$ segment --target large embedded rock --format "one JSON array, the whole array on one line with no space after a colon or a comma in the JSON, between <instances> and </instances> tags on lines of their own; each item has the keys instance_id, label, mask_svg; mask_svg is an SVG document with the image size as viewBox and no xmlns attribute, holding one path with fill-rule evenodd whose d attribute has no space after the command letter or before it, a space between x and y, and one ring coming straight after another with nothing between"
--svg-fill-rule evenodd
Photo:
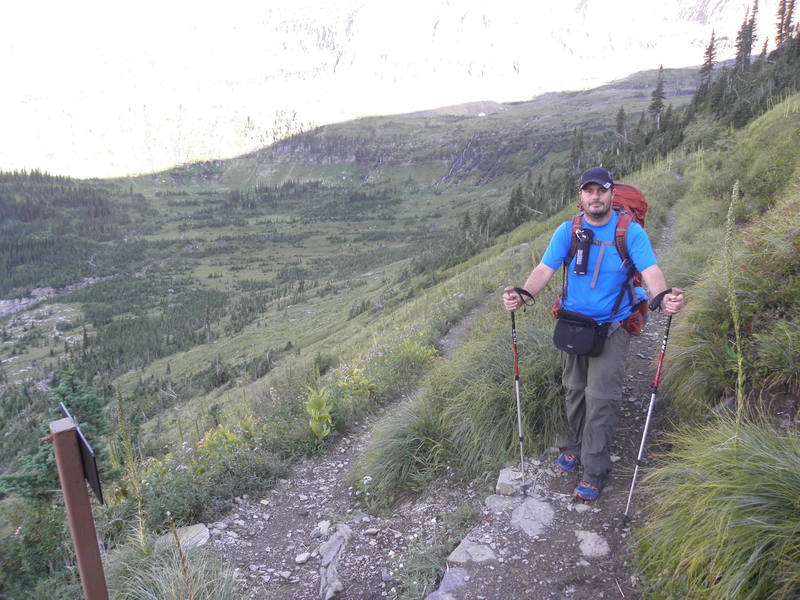
<instances>
[{"instance_id":1,"label":"large embedded rock","mask_svg":"<svg viewBox=\"0 0 800 600\"><path fill-rule=\"evenodd\" d=\"M496 514L505 512L515 508L521 504L523 498L517 497L512 497L497 495L489 495L484 502L485 506L492 512Z\"/></svg>"},{"instance_id":2,"label":"large embedded rock","mask_svg":"<svg viewBox=\"0 0 800 600\"><path fill-rule=\"evenodd\" d=\"M534 498L529 498L512 512L511 525L532 537L537 536L547 527L553 522L555 514L551 505L544 501Z\"/></svg>"},{"instance_id":3,"label":"large embedded rock","mask_svg":"<svg viewBox=\"0 0 800 600\"><path fill-rule=\"evenodd\" d=\"M210 530L203 524L195 524L195 525L178 528L176 532L182 548L186 549L205 545L210 540ZM175 539L174 534L170 532L159 537L157 541L158 544L175 544Z\"/></svg>"},{"instance_id":4,"label":"large embedded rock","mask_svg":"<svg viewBox=\"0 0 800 600\"><path fill-rule=\"evenodd\" d=\"M496 560L497 558L492 549L487 545L474 542L468 539L464 539L459 545L447 558L448 562L459 564L480 564Z\"/></svg>"},{"instance_id":5,"label":"large embedded rock","mask_svg":"<svg viewBox=\"0 0 800 600\"><path fill-rule=\"evenodd\" d=\"M500 471L500 472L496 486L496 493L503 496L512 496L521 493L522 489L522 478L519 469L511 468L506 468Z\"/></svg>"},{"instance_id":6,"label":"large embedded rock","mask_svg":"<svg viewBox=\"0 0 800 600\"><path fill-rule=\"evenodd\" d=\"M593 532L578 530L574 532L580 543L580 549L583 555L588 558L604 557L610 553L610 548L606 540L601 536Z\"/></svg>"},{"instance_id":7,"label":"large embedded rock","mask_svg":"<svg viewBox=\"0 0 800 600\"><path fill-rule=\"evenodd\" d=\"M319 547L318 551L320 558L320 590L319 594L320 600L330 600L343 590L344 586L339 578L337 565L340 556L344 548L352 535L352 531L347 525L341 524L336 525L336 531L329 539Z\"/></svg>"}]
</instances>

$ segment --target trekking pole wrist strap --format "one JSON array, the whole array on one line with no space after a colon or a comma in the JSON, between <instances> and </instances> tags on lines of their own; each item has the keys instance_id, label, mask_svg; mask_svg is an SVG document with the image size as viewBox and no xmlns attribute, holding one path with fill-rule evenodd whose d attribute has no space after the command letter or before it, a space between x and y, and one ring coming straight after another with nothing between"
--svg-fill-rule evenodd
<instances>
[{"instance_id":1,"label":"trekking pole wrist strap","mask_svg":"<svg viewBox=\"0 0 800 600\"><path fill-rule=\"evenodd\" d=\"M650 311L660 310L662 302L667 293L671 293L672 288L668 288L663 291L657 295L650 301L649 306Z\"/></svg>"},{"instance_id":2,"label":"trekking pole wrist strap","mask_svg":"<svg viewBox=\"0 0 800 600\"><path fill-rule=\"evenodd\" d=\"M535 302L535 297L529 292L523 288L519 287L513 287L513 291L519 295L522 303L528 306L532 306Z\"/></svg>"}]
</instances>

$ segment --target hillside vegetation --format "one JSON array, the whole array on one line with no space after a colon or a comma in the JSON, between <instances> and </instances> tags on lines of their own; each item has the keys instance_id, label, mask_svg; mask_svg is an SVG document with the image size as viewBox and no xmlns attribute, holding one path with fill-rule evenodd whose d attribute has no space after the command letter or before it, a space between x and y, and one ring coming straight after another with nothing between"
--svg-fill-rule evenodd
<instances>
[{"instance_id":1,"label":"hillside vegetation","mask_svg":"<svg viewBox=\"0 0 800 600\"><path fill-rule=\"evenodd\" d=\"M99 525L110 547L128 537L128 523L139 522L144 529L164 530L167 510L177 524L207 519L223 510L233 496L268 485L295 456L317 451L329 428L335 436L376 406L397 398L434 362L437 340L460 318L501 286L495 264L481 264L499 252L494 240L532 216L546 217L571 200L571 171L583 166L611 133L619 100L643 112L657 74L645 73L597 90L549 95L488 116L400 116L361 120L302 133L264 151L229 161L199 163L133 179L79 181L37 173L5 173L0 179L5 294L23 304L36 296L47 301L3 318L0 379L4 387L0 409L3 511L24 528L0 530L7 575L2 586L31 591L44 574L75 583L63 566L70 561L68 546L46 541L65 539L63 508L50 491L58 488L49 447L38 444L62 400L79 419L100 453L100 469L111 505L98 513ZM675 105L687 104L697 76L689 70L667 73Z\"/></svg>"},{"instance_id":2,"label":"hillside vegetation","mask_svg":"<svg viewBox=\"0 0 800 600\"><path fill-rule=\"evenodd\" d=\"M161 454L165 444L199 440L209 426L245 415L226 400L231 395L242 398L241 387L262 378L288 358L319 356L321 372L339 359L342 344L440 279L439 271L491 246L496 236L536 214L550 214L572 198L561 190L566 176L611 134L617 102L625 101L632 111L644 109L656 75L650 72L592 91L548 95L489 116L402 116L365 119L302 133L252 156L188 165L165 172L127 180L79 181L36 173L8 173L0 177L4 272L0 290L13 297L47 296L46 286L62 290L48 303L4 319L0 379L8 383L0 423L8 435L0 444L0 457L15 470L17 457L32 447L47 404L46 382L52 373L72 363L109 404L112 386L125 396L146 454ZM697 77L687 70L666 74L677 105L687 103ZM509 208L509 194L516 181L525 185L524 203ZM583 148L576 147L576 130L585 130ZM380 148L383 159L370 154Z\"/></svg>"},{"instance_id":3,"label":"hillside vegetation","mask_svg":"<svg viewBox=\"0 0 800 600\"><path fill-rule=\"evenodd\" d=\"M496 305L502 288L523 278L540 256L554 227L574 211L574 174L601 161L646 193L651 205L647 231L655 241L669 211L677 215L678 244L665 263L670 282L685 287L690 304L678 320L666 367L677 419L706 418L714 407L736 406L738 373L744 374L745 424L736 420L736 460L747 460L750 415L780 401L797 408L797 231L786 216L798 202L798 96L791 93L800 80L798 37L763 61L738 60L701 95L703 79L690 70L649 72L593 91L548 95L484 117L424 114L366 119L305 132L249 156L182 166L162 173L122 180L78 181L35 173L5 173L0 178L2 288L5 296L24 300L35 290L51 300L3 318L0 489L1 590L26 598L71 598L78 584L67 566L72 561L49 446L37 444L60 401L66 402L98 449L109 505L96 510L100 530L119 567L131 551L155 560L148 536L176 525L214 518L237 495L269 486L297 456L315 453L370 412L421 386L413 400L388 409L356 471L351 474L355 490L377 510L417 492L447 467L466 479L484 478L515 453L514 402L509 393L508 318ZM520 315L528 451L550 445L562 425L557 355L548 342L551 323L545 293L535 307ZM669 518L690 529L670 491L689 499L702 478L657 492L664 502L642 535L643 576L654 591L688 563L669 563L663 549L675 541ZM723 588L734 595L698 595L719 570L681 579L661 597L767 598L761 586ZM467 312L488 302L471 334L449 358L440 358L437 342ZM726 420L686 434L709 440L703 466L712 472L728 447L715 441ZM786 530L779 555L741 550L728 565L750 555L761 561L790 561L798 533ZM753 113L727 112L715 104L735 81ZM686 538L685 555L725 552L726 538ZM680 476L681 439L663 475L653 475L654 487ZM796 589L788 571L768 574L787 599ZM728 504L707 502L709 522L728 523ZM739 538L773 549L776 543L755 534ZM761 484L755 472L746 481L755 491ZM756 569L750 583L769 572ZM730 207L736 182L741 193ZM727 247L729 264L718 262Z\"/></svg>"}]
</instances>

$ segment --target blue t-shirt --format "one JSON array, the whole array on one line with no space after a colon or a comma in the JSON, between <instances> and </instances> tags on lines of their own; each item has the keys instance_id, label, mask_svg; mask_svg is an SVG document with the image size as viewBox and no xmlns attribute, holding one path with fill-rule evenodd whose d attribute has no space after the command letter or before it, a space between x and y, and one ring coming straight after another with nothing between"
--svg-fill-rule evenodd
<instances>
[{"instance_id":1,"label":"blue t-shirt","mask_svg":"<svg viewBox=\"0 0 800 600\"><path fill-rule=\"evenodd\" d=\"M589 252L588 267L586 275L574 274L575 256L568 267L567 296L562 301L565 309L586 315L601 323L625 320L633 310L630 294L626 291L615 315L610 314L627 278L628 270L622 266L622 260L613 242L619 216L615 210L609 222L599 227L587 223L584 216L582 227L593 231L594 241ZM638 223L632 222L628 229L626 242L629 254L637 269L642 271L658 263L646 233ZM568 220L556 229L542 259L544 264L555 270L562 266L569 253L572 230L572 221ZM637 286L636 291L637 302L647 298L645 291ZM597 261L602 249L602 258L596 278ZM598 241L610 242L601 246Z\"/></svg>"}]
</instances>

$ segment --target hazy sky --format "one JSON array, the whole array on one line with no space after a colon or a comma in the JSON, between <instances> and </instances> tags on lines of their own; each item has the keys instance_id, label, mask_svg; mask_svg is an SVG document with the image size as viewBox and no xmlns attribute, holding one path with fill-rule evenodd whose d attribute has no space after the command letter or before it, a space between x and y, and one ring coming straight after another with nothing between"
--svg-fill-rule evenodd
<instances>
[{"instance_id":1,"label":"hazy sky","mask_svg":"<svg viewBox=\"0 0 800 600\"><path fill-rule=\"evenodd\" d=\"M170 0L115 3L107 0L33 1L5 5L0 25L3 89L0 99L0 170L37 168L78 177L118 175L147 172L194 160L229 157L270 143L274 126L296 113L296 122L319 124L366 115L410 111L475 100L525 100L542 91L581 88L600 84L641 69L698 64L713 24L679 18L709 3L699 0L572 0L501 0L491 3L475 0L342 0L190 2ZM748 2L729 0L714 3L730 6L718 15L717 33L734 37ZM771 24L774 0L762 0L762 13ZM627 26L625 37L616 32Z\"/></svg>"}]
</instances>

